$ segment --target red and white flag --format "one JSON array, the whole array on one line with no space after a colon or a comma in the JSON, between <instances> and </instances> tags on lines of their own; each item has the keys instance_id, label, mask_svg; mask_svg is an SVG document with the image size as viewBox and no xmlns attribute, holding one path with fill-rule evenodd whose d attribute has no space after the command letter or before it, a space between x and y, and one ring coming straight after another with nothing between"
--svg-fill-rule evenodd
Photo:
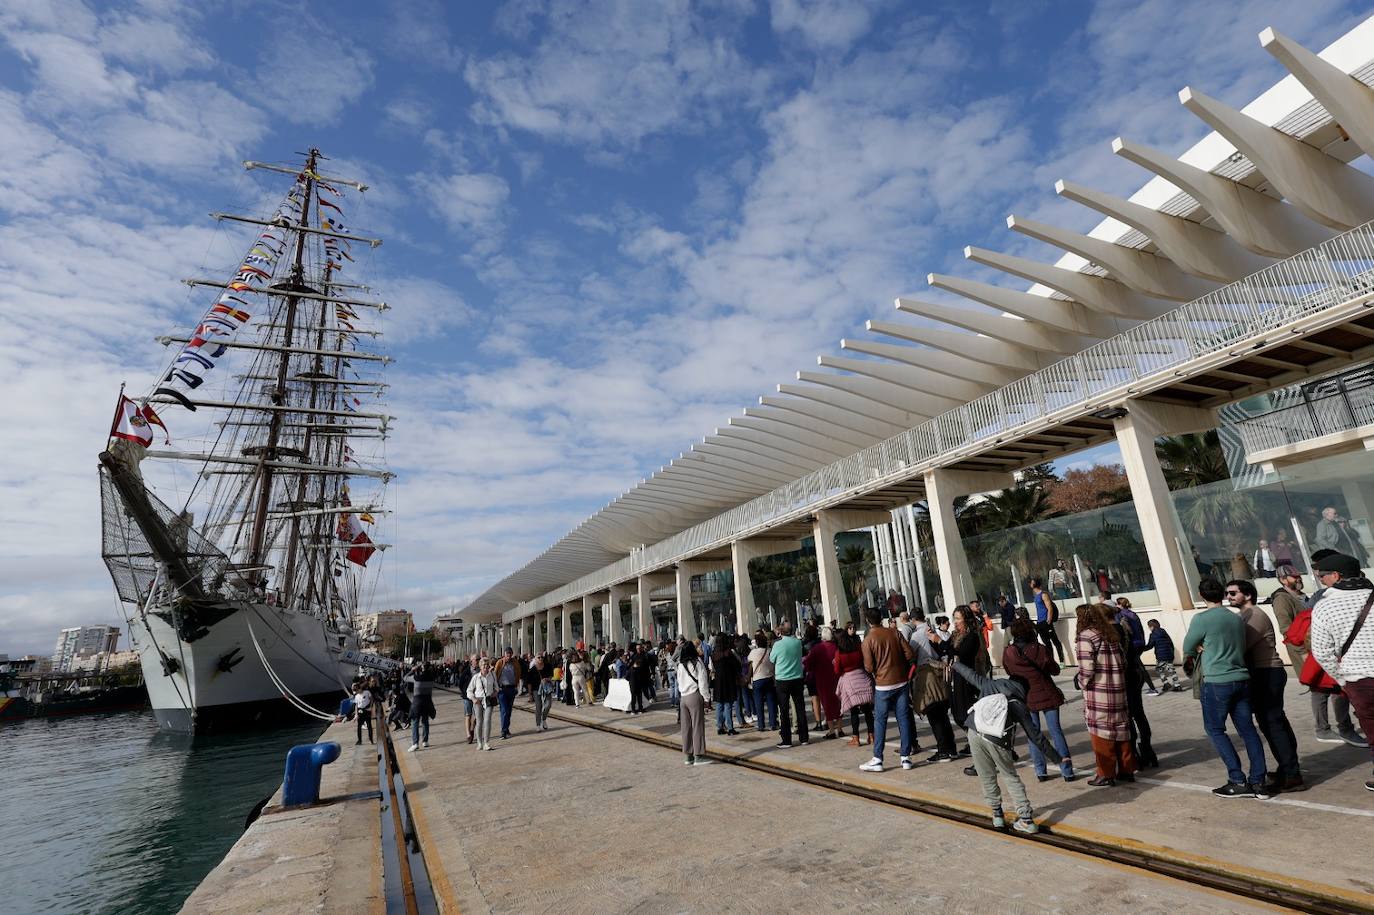
<instances>
[{"instance_id":1,"label":"red and white flag","mask_svg":"<svg viewBox=\"0 0 1374 915\"><path fill-rule=\"evenodd\" d=\"M365 566L368 560L376 550L365 531L359 518L352 512L348 512L341 515L338 524L337 536L341 540L354 545L346 551L345 555L348 560L359 565Z\"/></svg>"},{"instance_id":2,"label":"red and white flag","mask_svg":"<svg viewBox=\"0 0 1374 915\"><path fill-rule=\"evenodd\" d=\"M113 437L135 442L146 448L152 444L154 437L152 426L160 426L169 444L170 437L166 426L150 405L141 406L127 396L121 395L110 434Z\"/></svg>"}]
</instances>

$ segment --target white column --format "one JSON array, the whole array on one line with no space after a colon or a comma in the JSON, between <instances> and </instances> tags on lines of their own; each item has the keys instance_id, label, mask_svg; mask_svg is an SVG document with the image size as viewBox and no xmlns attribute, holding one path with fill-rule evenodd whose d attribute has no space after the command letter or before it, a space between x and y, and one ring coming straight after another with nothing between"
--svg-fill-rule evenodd
<instances>
[{"instance_id":1,"label":"white column","mask_svg":"<svg viewBox=\"0 0 1374 915\"><path fill-rule=\"evenodd\" d=\"M582 623L583 633L582 637L586 645L591 646L595 644L595 628L594 624L595 608L601 603L599 595L593 594L582 597Z\"/></svg>"},{"instance_id":2,"label":"white column","mask_svg":"<svg viewBox=\"0 0 1374 915\"><path fill-rule=\"evenodd\" d=\"M910 605L914 599L914 592L910 566L912 553L908 530L898 509L892 516L893 520L888 525L895 544L896 568L900 591Z\"/></svg>"},{"instance_id":3,"label":"white column","mask_svg":"<svg viewBox=\"0 0 1374 915\"><path fill-rule=\"evenodd\" d=\"M564 649L568 648L572 646L573 642L571 620L571 604L565 603L560 606L560 622L561 644Z\"/></svg>"},{"instance_id":4,"label":"white column","mask_svg":"<svg viewBox=\"0 0 1374 915\"><path fill-rule=\"evenodd\" d=\"M625 642L622 626L620 604L631 592L628 584L612 585L609 590L607 613L608 623L605 629L607 642L623 646Z\"/></svg>"},{"instance_id":5,"label":"white column","mask_svg":"<svg viewBox=\"0 0 1374 915\"><path fill-rule=\"evenodd\" d=\"M695 617L692 611L691 580L693 576L689 563L683 562L678 564L675 570L675 579L677 610L677 626L678 632L690 639L698 637L701 633L697 629Z\"/></svg>"},{"instance_id":6,"label":"white column","mask_svg":"<svg viewBox=\"0 0 1374 915\"><path fill-rule=\"evenodd\" d=\"M887 589L898 590L901 584L898 572L898 549L890 522L878 525L879 534L883 543L887 569L886 574L887 585L883 593L885 599Z\"/></svg>"},{"instance_id":7,"label":"white column","mask_svg":"<svg viewBox=\"0 0 1374 915\"><path fill-rule=\"evenodd\" d=\"M632 614L633 622L633 638L642 640L652 629L651 602L651 584L648 576L640 576L637 580L637 586L634 606Z\"/></svg>"},{"instance_id":8,"label":"white column","mask_svg":"<svg viewBox=\"0 0 1374 915\"><path fill-rule=\"evenodd\" d=\"M816 512L812 524L823 605L824 620L842 623L847 621L848 600L841 577L836 551L835 538L839 532L871 526L881 522L889 516L884 512L857 510L826 509Z\"/></svg>"},{"instance_id":9,"label":"white column","mask_svg":"<svg viewBox=\"0 0 1374 915\"><path fill-rule=\"evenodd\" d=\"M885 549L886 545L882 536L881 525L874 525L869 530L874 555L875 569L879 589L885 596L887 587L887 559Z\"/></svg>"},{"instance_id":10,"label":"white column","mask_svg":"<svg viewBox=\"0 0 1374 915\"><path fill-rule=\"evenodd\" d=\"M976 596L962 539L953 510L953 500L962 495L1000 490L1011 486L1014 481L1009 473L1001 473L938 469L925 473L925 485L937 559L941 574L941 587L947 613Z\"/></svg>"},{"instance_id":11,"label":"white column","mask_svg":"<svg viewBox=\"0 0 1374 915\"><path fill-rule=\"evenodd\" d=\"M699 575L731 568L731 560L689 560L678 563L674 573L677 595L679 632L692 638L707 635L698 630L691 600L691 579Z\"/></svg>"},{"instance_id":12,"label":"white column","mask_svg":"<svg viewBox=\"0 0 1374 915\"><path fill-rule=\"evenodd\" d=\"M753 595L751 578L748 567L750 560L799 550L801 546L800 541L753 539L736 541L731 544L731 567L733 571L737 633L748 634L755 630L756 607Z\"/></svg>"},{"instance_id":13,"label":"white column","mask_svg":"<svg viewBox=\"0 0 1374 915\"><path fill-rule=\"evenodd\" d=\"M1185 563L1191 562L1191 553L1176 516L1176 511L1155 450L1155 439L1160 436L1213 427L1217 421L1212 411L1141 401L1131 401L1126 405L1127 415L1113 420L1118 443L1161 606L1168 609L1191 609L1195 602L1185 570Z\"/></svg>"},{"instance_id":14,"label":"white column","mask_svg":"<svg viewBox=\"0 0 1374 915\"><path fill-rule=\"evenodd\" d=\"M637 617L639 628L637 636L640 640L654 640L654 630L652 614L651 593L655 590L675 583L675 574L671 571L661 571L640 576L638 580L638 598ZM679 633L672 633L670 637L676 637Z\"/></svg>"},{"instance_id":15,"label":"white column","mask_svg":"<svg viewBox=\"0 0 1374 915\"><path fill-rule=\"evenodd\" d=\"M921 555L923 549L916 520L914 506L909 504L906 508L906 519L913 546L913 562L916 576L921 608L928 613L933 613L934 608L930 603Z\"/></svg>"}]
</instances>

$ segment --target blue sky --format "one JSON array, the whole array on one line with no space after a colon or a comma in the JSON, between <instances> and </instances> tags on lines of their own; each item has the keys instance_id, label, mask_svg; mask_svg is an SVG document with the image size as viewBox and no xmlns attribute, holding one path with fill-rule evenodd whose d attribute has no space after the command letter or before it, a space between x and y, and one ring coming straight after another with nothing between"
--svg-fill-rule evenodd
<instances>
[{"instance_id":1,"label":"blue sky","mask_svg":"<svg viewBox=\"0 0 1374 915\"><path fill-rule=\"evenodd\" d=\"M1175 99L1188 83L1239 107L1284 74L1254 37L1269 24L1318 49L1352 26L1363 10L1339 1L1229 3L903 3L784 0L351 4L0 1L0 352L15 435L0 466L7 521L0 532L0 652L49 651L59 626L119 619L100 559L94 462L120 381L143 390L164 358L151 336L190 327L207 302L176 280L206 270L223 274L250 236L204 219L210 209L268 210L283 186L237 167L242 158L281 161L312 143L374 187L350 212L353 224L388 239L360 271L395 307L388 319L396 432L387 447L397 512L380 601L429 613L460 605L816 357L907 293L938 300L923 280L932 271L990 278L961 259L966 243L1052 260L1056 253L1006 231L1003 218L1015 211L1086 231L1095 216L1053 196L1059 176L1127 195L1147 177L1108 151L1117 134L1179 153L1205 132Z\"/></svg>"}]
</instances>

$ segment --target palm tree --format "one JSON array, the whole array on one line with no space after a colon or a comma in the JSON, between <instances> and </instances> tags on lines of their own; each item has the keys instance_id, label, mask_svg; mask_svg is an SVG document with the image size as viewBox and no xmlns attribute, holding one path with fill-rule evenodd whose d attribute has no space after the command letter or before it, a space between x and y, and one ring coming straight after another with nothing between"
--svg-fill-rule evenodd
<instances>
[{"instance_id":1,"label":"palm tree","mask_svg":"<svg viewBox=\"0 0 1374 915\"><path fill-rule=\"evenodd\" d=\"M867 548L857 544L851 544L844 547L838 558L841 565L851 566L864 564L870 560L871 554Z\"/></svg>"},{"instance_id":2,"label":"palm tree","mask_svg":"<svg viewBox=\"0 0 1374 915\"><path fill-rule=\"evenodd\" d=\"M1033 524L1048 517L1051 513L1047 494L1043 486L1036 484L1018 484L995 494L989 495L982 500L980 514L984 531L998 531Z\"/></svg>"},{"instance_id":3,"label":"palm tree","mask_svg":"<svg viewBox=\"0 0 1374 915\"><path fill-rule=\"evenodd\" d=\"M1022 483L987 497L982 502L981 515L985 536L980 539L981 552L984 557L997 559L992 568L985 570L1000 581L1006 564L1014 565L1023 574L1039 574L1035 572L1052 564L1062 547L1061 538L1053 531L1037 523L1047 519L1052 513L1044 487L1037 484L1027 485Z\"/></svg>"},{"instance_id":4,"label":"palm tree","mask_svg":"<svg viewBox=\"0 0 1374 915\"><path fill-rule=\"evenodd\" d=\"M1202 433L1191 433L1166 437L1156 441L1155 448L1167 483L1171 491L1190 488L1229 479L1231 475L1216 429Z\"/></svg>"}]
</instances>

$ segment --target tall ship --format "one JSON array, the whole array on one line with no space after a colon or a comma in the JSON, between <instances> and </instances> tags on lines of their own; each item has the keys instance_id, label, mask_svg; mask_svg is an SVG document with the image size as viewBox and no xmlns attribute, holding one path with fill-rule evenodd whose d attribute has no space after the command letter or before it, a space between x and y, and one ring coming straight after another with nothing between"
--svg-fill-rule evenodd
<instances>
[{"instance_id":1,"label":"tall ship","mask_svg":"<svg viewBox=\"0 0 1374 915\"><path fill-rule=\"evenodd\" d=\"M356 235L345 222L346 199L367 189L359 182L331 175L321 151L313 148L292 166L247 161L244 167L291 176L281 203L264 217L216 213L211 216L244 233L248 251L226 278L187 278L192 289L205 291L209 307L191 331L157 338L172 353L164 369L141 395L120 391L106 449L99 456L104 557L126 616L152 707L162 728L194 733L331 712L368 656L360 652L356 616L373 595L385 545L375 531L391 475L384 463L388 428L382 372L390 358L378 351L377 317L388 308L368 287L346 280L358 257L381 241Z\"/></svg>"}]
</instances>

